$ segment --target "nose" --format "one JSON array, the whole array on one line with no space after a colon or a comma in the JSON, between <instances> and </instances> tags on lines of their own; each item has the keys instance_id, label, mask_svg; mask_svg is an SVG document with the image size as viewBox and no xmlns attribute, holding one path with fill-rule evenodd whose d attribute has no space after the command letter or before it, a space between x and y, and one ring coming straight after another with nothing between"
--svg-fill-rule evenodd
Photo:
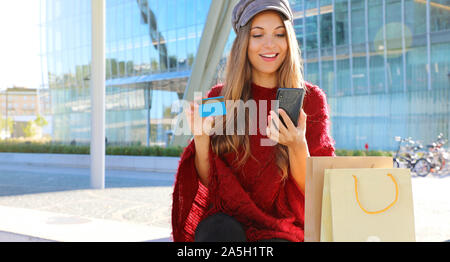
<instances>
[{"instance_id":1,"label":"nose","mask_svg":"<svg viewBox=\"0 0 450 262\"><path fill-rule=\"evenodd\" d=\"M266 37L266 38L264 42L264 46L269 47L274 47L275 45L274 37L273 36L270 36Z\"/></svg>"}]
</instances>

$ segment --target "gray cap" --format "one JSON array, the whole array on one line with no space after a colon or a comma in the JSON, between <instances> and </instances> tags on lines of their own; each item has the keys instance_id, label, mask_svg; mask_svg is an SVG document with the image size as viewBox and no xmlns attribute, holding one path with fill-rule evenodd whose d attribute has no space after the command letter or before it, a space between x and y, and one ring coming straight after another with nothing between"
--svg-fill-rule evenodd
<instances>
[{"instance_id":1,"label":"gray cap","mask_svg":"<svg viewBox=\"0 0 450 262\"><path fill-rule=\"evenodd\" d=\"M284 17L292 22L293 18L293 14L288 0L240 0L238 4L234 8L232 15L232 25L234 30L236 34L242 26L244 26L257 14L264 11L270 10L274 10L279 12L284 15Z\"/></svg>"}]
</instances>

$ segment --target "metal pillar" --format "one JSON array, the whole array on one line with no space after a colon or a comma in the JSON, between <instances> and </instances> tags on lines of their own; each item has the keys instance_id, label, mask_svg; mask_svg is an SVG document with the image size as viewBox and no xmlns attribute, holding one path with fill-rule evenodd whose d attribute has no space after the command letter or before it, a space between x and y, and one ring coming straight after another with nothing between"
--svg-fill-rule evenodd
<instances>
[{"instance_id":1,"label":"metal pillar","mask_svg":"<svg viewBox=\"0 0 450 262\"><path fill-rule=\"evenodd\" d=\"M431 41L430 30L431 32L430 25L430 0L427 0L426 3L426 32L427 52L427 89L429 92L432 88L431 73Z\"/></svg>"},{"instance_id":2,"label":"metal pillar","mask_svg":"<svg viewBox=\"0 0 450 262\"><path fill-rule=\"evenodd\" d=\"M105 0L91 0L92 14L92 51L91 74L91 145L90 149L91 165L91 187L95 189L104 189L105 185L105 75L106 71L105 58Z\"/></svg>"},{"instance_id":3,"label":"metal pillar","mask_svg":"<svg viewBox=\"0 0 450 262\"><path fill-rule=\"evenodd\" d=\"M407 83L406 70L406 50L405 31L406 24L405 21L405 1L403 0L401 0L401 9L402 29L402 60L403 80L403 92L405 93L407 92L407 88L406 81Z\"/></svg>"},{"instance_id":4,"label":"metal pillar","mask_svg":"<svg viewBox=\"0 0 450 262\"><path fill-rule=\"evenodd\" d=\"M353 51L352 44L353 46L352 35L352 28L351 11L352 13L351 6L351 1L349 0L347 3L347 7L348 31L348 36L349 42L348 40L349 52L349 66L350 82L351 94L353 97L354 93L353 72Z\"/></svg>"},{"instance_id":5,"label":"metal pillar","mask_svg":"<svg viewBox=\"0 0 450 262\"><path fill-rule=\"evenodd\" d=\"M147 118L147 146L150 146L151 128L151 116L152 98L152 92L153 88L151 83L148 84L150 85L146 88L145 92L146 96Z\"/></svg>"},{"instance_id":6,"label":"metal pillar","mask_svg":"<svg viewBox=\"0 0 450 262\"><path fill-rule=\"evenodd\" d=\"M366 69L368 94L369 96L371 93L371 88L370 69L370 53L369 42L369 38L368 15L368 0L365 0L365 8L364 6L365 12L365 38L366 58Z\"/></svg>"},{"instance_id":7,"label":"metal pillar","mask_svg":"<svg viewBox=\"0 0 450 262\"><path fill-rule=\"evenodd\" d=\"M383 0L382 3L383 9L382 13L383 19L383 43L384 49L383 47L384 57L384 68L385 86L385 94L388 94L388 71L387 51L387 41L386 28L387 30L386 23L386 0Z\"/></svg>"},{"instance_id":8,"label":"metal pillar","mask_svg":"<svg viewBox=\"0 0 450 262\"><path fill-rule=\"evenodd\" d=\"M332 0L333 11L332 14L332 29L333 49L333 71L334 75L333 80L333 94L335 97L338 93L337 78L337 69L336 50L336 25L335 10L336 12L335 5L335 0Z\"/></svg>"},{"instance_id":9,"label":"metal pillar","mask_svg":"<svg viewBox=\"0 0 450 262\"><path fill-rule=\"evenodd\" d=\"M307 79L307 60L308 58L307 53L306 28L306 18L307 20L306 11L306 0L303 0L302 4L303 8L303 21L302 19L303 27L302 29L303 33L303 44L302 48L303 52L302 51L303 59L303 69L304 79Z\"/></svg>"},{"instance_id":10,"label":"metal pillar","mask_svg":"<svg viewBox=\"0 0 450 262\"><path fill-rule=\"evenodd\" d=\"M321 15L320 4L320 0L318 0L316 5L318 12L316 23L317 25L317 32L318 52L318 69L319 85L322 89L323 88L322 77L322 55L321 51L322 47L321 40L321 20L320 22Z\"/></svg>"}]
</instances>

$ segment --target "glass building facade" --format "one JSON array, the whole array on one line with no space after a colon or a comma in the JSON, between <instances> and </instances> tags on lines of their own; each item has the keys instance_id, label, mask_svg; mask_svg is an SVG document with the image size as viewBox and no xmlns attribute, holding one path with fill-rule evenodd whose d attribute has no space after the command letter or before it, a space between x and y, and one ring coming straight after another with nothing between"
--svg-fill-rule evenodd
<instances>
[{"instance_id":1,"label":"glass building facade","mask_svg":"<svg viewBox=\"0 0 450 262\"><path fill-rule=\"evenodd\" d=\"M295 23L297 38L301 46L305 63L305 79L320 86L327 93L332 123L332 134L336 142L336 147L344 149L363 149L366 142L370 149L392 150L396 148L395 136L409 136L428 144L441 132L448 138L450 126L449 122L450 56L450 0L433 1L417 0L313 0L297 0L291 2L296 15Z\"/></svg>"},{"instance_id":2,"label":"glass building facade","mask_svg":"<svg viewBox=\"0 0 450 262\"><path fill-rule=\"evenodd\" d=\"M448 138L450 126L449 92L450 84L450 0L290 0L294 15L294 27L303 55L306 80L321 87L327 94L331 118L331 133L338 149L363 149L366 142L370 149L391 150L396 148L395 136L408 136L428 143L441 132ZM166 145L170 142L172 121L176 116L173 105L183 97L206 20L211 0L106 0L106 135L109 143L128 144ZM53 140L69 143L74 140L87 143L90 139L90 67L91 19L90 0L41 0L41 51L43 74L42 87L50 91L53 120ZM232 30L222 56L225 60L235 36Z\"/></svg>"}]
</instances>

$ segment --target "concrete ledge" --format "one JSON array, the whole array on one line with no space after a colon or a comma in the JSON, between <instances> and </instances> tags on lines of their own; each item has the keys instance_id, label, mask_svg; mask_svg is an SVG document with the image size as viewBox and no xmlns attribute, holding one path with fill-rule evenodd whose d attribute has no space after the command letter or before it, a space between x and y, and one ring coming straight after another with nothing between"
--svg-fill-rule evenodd
<instances>
[{"instance_id":1,"label":"concrete ledge","mask_svg":"<svg viewBox=\"0 0 450 262\"><path fill-rule=\"evenodd\" d=\"M49 241L66 242L170 242L170 229L115 221L89 218L29 209L1 206L0 208L0 242L45 242Z\"/></svg>"},{"instance_id":2,"label":"concrete ledge","mask_svg":"<svg viewBox=\"0 0 450 262\"><path fill-rule=\"evenodd\" d=\"M90 168L90 155L70 154L55 154L21 153L0 153L0 164L12 164L29 165L48 166L63 167L86 168ZM105 169L120 170L145 171L163 173L176 173L180 158L178 157L169 157L137 156L124 156L106 155L105 160Z\"/></svg>"},{"instance_id":3,"label":"concrete ledge","mask_svg":"<svg viewBox=\"0 0 450 262\"><path fill-rule=\"evenodd\" d=\"M0 231L0 242L56 242L50 240L38 238L30 236L12 233L10 232Z\"/></svg>"}]
</instances>

